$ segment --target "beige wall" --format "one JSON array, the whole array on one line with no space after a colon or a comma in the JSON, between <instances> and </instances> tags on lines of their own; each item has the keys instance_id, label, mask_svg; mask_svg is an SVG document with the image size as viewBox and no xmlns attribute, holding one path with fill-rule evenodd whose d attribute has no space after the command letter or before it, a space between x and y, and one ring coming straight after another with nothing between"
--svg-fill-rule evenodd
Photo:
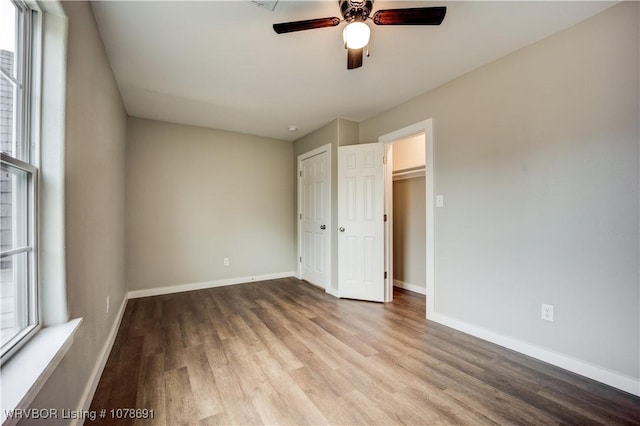
<instances>
[{"instance_id":1,"label":"beige wall","mask_svg":"<svg viewBox=\"0 0 640 426\"><path fill-rule=\"evenodd\" d=\"M426 206L425 201L426 195L425 176L393 181L393 279L409 285L408 290L415 290L418 286L424 293L426 286ZM395 163L395 143L393 154Z\"/></svg>"},{"instance_id":2,"label":"beige wall","mask_svg":"<svg viewBox=\"0 0 640 426\"><path fill-rule=\"evenodd\" d=\"M344 146L356 144L359 142L359 124L356 122L341 118L337 119L338 127L338 140L339 146Z\"/></svg>"},{"instance_id":3,"label":"beige wall","mask_svg":"<svg viewBox=\"0 0 640 426\"><path fill-rule=\"evenodd\" d=\"M289 142L223 131L134 118L128 120L127 143L127 282L129 290L136 290L290 272L294 271L293 256L294 245L293 220L293 144ZM230 258L230 267L223 266L224 257Z\"/></svg>"},{"instance_id":4,"label":"beige wall","mask_svg":"<svg viewBox=\"0 0 640 426\"><path fill-rule=\"evenodd\" d=\"M71 318L83 317L84 321L77 333L70 349L32 404L33 408L77 409L96 365L125 296L124 218L125 212L125 160L126 114L88 2L66 2L63 6L68 16L68 43L65 166L66 254L68 306ZM106 314L106 296L110 296L111 310Z\"/></svg>"},{"instance_id":5,"label":"beige wall","mask_svg":"<svg viewBox=\"0 0 640 426\"><path fill-rule=\"evenodd\" d=\"M378 136L433 117L435 146L435 193L444 195L445 207L436 209L436 293L435 308L439 314L634 378L640 377L639 238L639 14L637 2L623 2L586 21L492 63L360 124L360 142L376 141ZM555 323L540 320L540 303L555 305Z\"/></svg>"},{"instance_id":6,"label":"beige wall","mask_svg":"<svg viewBox=\"0 0 640 426\"><path fill-rule=\"evenodd\" d=\"M425 165L425 134L420 134L415 136L395 142L393 144L393 151L392 155L393 159L393 172L397 171L415 168L424 167Z\"/></svg>"},{"instance_id":7,"label":"beige wall","mask_svg":"<svg viewBox=\"0 0 640 426\"><path fill-rule=\"evenodd\" d=\"M297 156L327 144L337 145L339 139L338 134L338 125L339 119L336 119L318 129L298 139L294 143L294 159L297 168Z\"/></svg>"}]
</instances>

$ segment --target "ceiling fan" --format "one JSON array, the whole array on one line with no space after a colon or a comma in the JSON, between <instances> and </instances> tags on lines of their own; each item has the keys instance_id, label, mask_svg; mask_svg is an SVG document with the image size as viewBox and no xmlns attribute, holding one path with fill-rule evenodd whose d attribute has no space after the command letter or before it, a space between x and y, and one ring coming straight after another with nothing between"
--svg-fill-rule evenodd
<instances>
[{"instance_id":1,"label":"ceiling fan","mask_svg":"<svg viewBox=\"0 0 640 426\"><path fill-rule=\"evenodd\" d=\"M376 25L440 25L446 15L446 6L379 10L371 15L374 0L339 0L339 5L343 18L330 17L274 24L273 28L276 33L280 34L305 30L337 26L344 20L348 23L343 32L343 37L347 54L347 69L353 69L362 66L364 50L368 43L370 34L370 29L366 23L367 19L372 19Z\"/></svg>"}]
</instances>

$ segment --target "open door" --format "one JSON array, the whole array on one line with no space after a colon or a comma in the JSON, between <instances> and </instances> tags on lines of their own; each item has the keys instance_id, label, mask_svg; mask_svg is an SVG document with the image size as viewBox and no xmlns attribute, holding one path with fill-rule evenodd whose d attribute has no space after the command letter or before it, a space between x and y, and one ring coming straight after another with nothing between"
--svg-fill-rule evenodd
<instances>
[{"instance_id":1,"label":"open door","mask_svg":"<svg viewBox=\"0 0 640 426\"><path fill-rule=\"evenodd\" d=\"M338 147L338 242L339 270L338 293L340 297L380 302L384 302L384 193L383 170L384 145L377 143Z\"/></svg>"}]
</instances>

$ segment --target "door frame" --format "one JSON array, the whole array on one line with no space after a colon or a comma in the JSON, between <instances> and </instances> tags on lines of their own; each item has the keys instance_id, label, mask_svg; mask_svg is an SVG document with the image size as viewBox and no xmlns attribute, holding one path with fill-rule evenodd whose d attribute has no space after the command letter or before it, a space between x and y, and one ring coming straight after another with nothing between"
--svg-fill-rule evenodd
<instances>
[{"instance_id":1,"label":"door frame","mask_svg":"<svg viewBox=\"0 0 640 426\"><path fill-rule=\"evenodd\" d=\"M296 173L297 191L297 209L296 213L297 233L297 255L296 259L297 265L297 278L302 280L302 264L300 260L302 256L302 228L301 224L302 196L302 188L301 184L302 178L301 174L303 161L312 157L325 153L327 161L327 181L328 201L325 210L327 220L328 240L328 251L325 255L326 269L324 288L326 293L331 289L332 271L333 228L332 223L332 174L331 151L332 145L329 143L304 153L297 156L297 169Z\"/></svg>"},{"instance_id":2,"label":"door frame","mask_svg":"<svg viewBox=\"0 0 640 426\"><path fill-rule=\"evenodd\" d=\"M431 118L383 135L378 138L378 142L385 144L385 156L390 150L393 142L424 133L425 139L426 219L426 318L430 319L435 313L435 205L435 186L434 179L435 153L433 130L433 120ZM384 175L385 189L385 212L388 218L385 228L385 264L387 268L387 277L385 281L385 302L393 301L393 261L392 220L392 200L390 196L392 192L392 167L388 164L391 157L385 161Z\"/></svg>"}]
</instances>

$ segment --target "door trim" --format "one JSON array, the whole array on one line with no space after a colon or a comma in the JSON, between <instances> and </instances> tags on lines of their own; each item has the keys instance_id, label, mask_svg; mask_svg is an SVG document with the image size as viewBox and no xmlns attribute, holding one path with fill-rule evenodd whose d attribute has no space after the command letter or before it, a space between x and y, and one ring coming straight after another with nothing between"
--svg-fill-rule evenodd
<instances>
[{"instance_id":1,"label":"door trim","mask_svg":"<svg viewBox=\"0 0 640 426\"><path fill-rule=\"evenodd\" d=\"M321 154L326 153L327 163L327 178L328 200L325 213L326 213L328 234L328 245L329 249L326 254L326 271L324 287L326 293L331 291L332 269L333 228L332 223L332 182L331 143L329 143L297 156L297 162L296 178L297 186L297 206L296 213L297 235L297 255L295 260L297 265L296 271L298 280L302 278L302 265L299 260L302 255L302 229L300 216L302 208L302 192L301 180L302 161Z\"/></svg>"},{"instance_id":2,"label":"door trim","mask_svg":"<svg viewBox=\"0 0 640 426\"><path fill-rule=\"evenodd\" d=\"M435 163L435 146L433 132L433 120L431 118L386 134L379 137L377 142L385 144L385 152L387 152L393 142L423 133L425 137L426 218L426 318L430 320L435 313L435 213L434 207L435 203L435 175L434 171ZM392 254L390 250L392 243L389 238L391 234L389 231L390 225L386 225L385 230L385 251L386 261L390 268L385 281L385 301L391 301L393 297L393 277ZM385 208L387 215L392 204L387 194L391 191L385 186ZM385 167L385 183L392 183L392 167Z\"/></svg>"}]
</instances>

